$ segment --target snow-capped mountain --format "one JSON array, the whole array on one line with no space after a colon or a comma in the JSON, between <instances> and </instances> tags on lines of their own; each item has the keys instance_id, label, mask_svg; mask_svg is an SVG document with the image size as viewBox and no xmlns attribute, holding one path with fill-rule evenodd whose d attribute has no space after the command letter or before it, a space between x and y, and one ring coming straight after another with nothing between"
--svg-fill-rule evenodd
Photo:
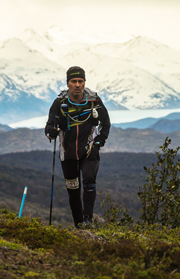
<instances>
[{"instance_id":1,"label":"snow-capped mountain","mask_svg":"<svg viewBox=\"0 0 180 279\"><path fill-rule=\"evenodd\" d=\"M66 30L56 25L53 25L45 31L43 35L50 41L54 43L61 44L67 44L76 42L77 43L94 44L110 42L115 43L122 43L127 41L133 38L134 36L120 32L117 33L113 32L101 33L97 35L98 34L92 33L94 34L89 34L78 31Z\"/></svg>"},{"instance_id":2,"label":"snow-capped mountain","mask_svg":"<svg viewBox=\"0 0 180 279\"><path fill-rule=\"evenodd\" d=\"M161 79L167 84L170 79L174 78L173 81L174 83L177 78L176 87L179 85L179 89L177 88L177 92L180 92L180 85L178 80L180 71L180 51L174 50L160 43L148 38L142 37L138 37L122 44L100 44L93 46L92 45L84 47L69 54L61 59L61 63L64 67L68 67L73 60L77 64L79 60L84 67L92 69L94 64L93 73L94 73L98 66L98 71L95 75L99 80L99 75L106 70L111 80L113 75L114 75L111 70L115 68L117 72L121 66L121 61L123 61L123 65L128 64L142 69L156 76ZM173 88L172 82L169 86ZM118 59L122 60L117 64Z\"/></svg>"},{"instance_id":3,"label":"snow-capped mountain","mask_svg":"<svg viewBox=\"0 0 180 279\"><path fill-rule=\"evenodd\" d=\"M31 48L38 51L45 56L52 60L57 62L57 63L61 64L61 58L75 51L87 46L92 46L92 50L95 45L99 44L103 45L108 43L113 47L114 44L120 44L134 38L133 36L127 34L119 33L108 33L96 35L88 35L78 31L77 32L73 31L68 31L61 28L57 26L52 26L45 31L42 35L37 34L33 29L26 29L18 38L21 40ZM108 51L105 46L104 51L110 52Z\"/></svg>"},{"instance_id":4,"label":"snow-capped mountain","mask_svg":"<svg viewBox=\"0 0 180 279\"><path fill-rule=\"evenodd\" d=\"M24 92L21 88L14 80L10 79L7 75L3 74L0 74L0 92L1 90L0 99L0 122L3 123L11 123L15 121L19 121L22 119L28 119L32 117L34 115L39 116L43 115L47 112L49 108L50 102L47 101L36 97L32 94Z\"/></svg>"},{"instance_id":5,"label":"snow-capped mountain","mask_svg":"<svg viewBox=\"0 0 180 279\"><path fill-rule=\"evenodd\" d=\"M5 113L6 107L6 116L11 114L10 108L13 104L15 119L4 123L9 123L20 121L23 117L23 103L26 108L26 116L31 114L31 117L41 116L45 110L47 115L47 108L61 89L65 86L65 77L67 68L73 65L78 65L84 68L86 72L86 86L94 90L98 91L100 95L109 109L140 109L173 108L180 107L180 52L151 39L144 37L135 37L128 35L114 33L95 35L89 35L78 32L72 32L62 29L57 26L49 27L42 35L37 34L34 30L30 29L25 30L18 38L12 38L0 43L0 97L1 101L0 108L1 112ZM21 112L18 119L15 110ZM0 114L0 122L2 122L3 113ZM28 107L24 104L29 103Z\"/></svg>"},{"instance_id":6,"label":"snow-capped mountain","mask_svg":"<svg viewBox=\"0 0 180 279\"><path fill-rule=\"evenodd\" d=\"M156 43L159 47L157 52L151 52L152 44L153 46L155 42L145 38L137 38L132 41L119 45L114 45L113 53L114 57L107 55L107 51L103 52L103 48L110 47L109 45L101 45L86 47L76 51L66 56L61 59L61 65L67 68L71 65L71 61L74 61L76 65L78 61L82 61L82 67L89 70L87 73L87 80L91 87L94 88L100 92L99 94L104 97L104 100L112 100L121 105L129 109L138 108L142 109L161 108L172 108L179 107L180 103L180 85L179 81L180 77L180 52L172 50L162 44ZM142 45L146 45L144 53L142 48L134 50L132 45L136 46L136 41L141 41ZM162 57L160 57L160 48L164 54L164 67L163 72L160 72L160 68ZM139 60L135 60L135 54L131 55L131 51L137 52L137 56L139 56ZM127 48L129 51L129 57L127 54ZM143 58L146 63L142 64ZM143 52L141 60L140 53ZM170 56L175 60L171 61ZM176 70L176 74L168 74L170 73L174 73ZM163 75L167 76L163 79ZM167 82L172 79L172 82Z\"/></svg>"},{"instance_id":7,"label":"snow-capped mountain","mask_svg":"<svg viewBox=\"0 0 180 279\"><path fill-rule=\"evenodd\" d=\"M109 100L113 99L117 103L122 105L129 109L137 108L140 109L151 109L164 108L169 109L176 108L180 107L180 94L179 94L169 87L161 80L155 76L148 72L140 68L131 65L126 63L124 66L122 62L121 67L118 72L114 71L114 80L108 83L106 81L106 86L102 89L101 89L99 93L102 97L102 99ZM119 75L120 79L117 79Z\"/></svg>"},{"instance_id":8,"label":"snow-capped mountain","mask_svg":"<svg viewBox=\"0 0 180 279\"><path fill-rule=\"evenodd\" d=\"M19 120L28 118L35 114L34 116L39 116L47 113L47 110L52 102L52 99L56 97L58 92L63 84L64 80L65 69L59 65L45 57L37 51L32 49L17 38L12 38L12 39L5 41L3 45L0 49L0 112L1 110L0 119L1 123L5 118L6 123L10 123L14 118Z\"/></svg>"},{"instance_id":9,"label":"snow-capped mountain","mask_svg":"<svg viewBox=\"0 0 180 279\"><path fill-rule=\"evenodd\" d=\"M61 58L70 53L85 46L85 44L74 41L66 44L59 43L61 44L56 43L56 40L52 40L52 39L49 35L49 37L38 35L35 31L31 29L26 29L19 37L20 41L21 40L32 49L37 51L49 59L56 62L57 64L61 59Z\"/></svg>"}]
</instances>

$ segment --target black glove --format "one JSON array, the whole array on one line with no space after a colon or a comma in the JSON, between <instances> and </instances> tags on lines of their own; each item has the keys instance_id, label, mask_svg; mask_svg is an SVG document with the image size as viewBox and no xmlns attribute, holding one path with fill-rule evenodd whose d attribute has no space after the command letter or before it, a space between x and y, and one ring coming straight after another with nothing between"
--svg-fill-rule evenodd
<instances>
[{"instance_id":1,"label":"black glove","mask_svg":"<svg viewBox=\"0 0 180 279\"><path fill-rule=\"evenodd\" d=\"M50 139L55 139L59 133L59 131L58 131L54 128L53 128L49 130L47 134L47 137Z\"/></svg>"}]
</instances>

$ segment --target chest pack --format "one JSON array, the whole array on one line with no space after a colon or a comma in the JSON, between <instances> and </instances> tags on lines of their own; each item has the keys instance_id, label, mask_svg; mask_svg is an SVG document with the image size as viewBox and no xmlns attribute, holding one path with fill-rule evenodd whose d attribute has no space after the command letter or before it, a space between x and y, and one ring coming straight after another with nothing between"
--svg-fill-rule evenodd
<instances>
[{"instance_id":1,"label":"chest pack","mask_svg":"<svg viewBox=\"0 0 180 279\"><path fill-rule=\"evenodd\" d=\"M67 90L62 91L59 95L58 98L60 98L60 110L63 116L63 117L67 119L67 128L69 131L71 127L76 125L80 125L84 123L88 122L91 117L97 119L98 115L97 108L99 108L97 94L89 89L90 88L85 88L84 93L84 98L82 99L80 103L73 103L69 98L69 91Z\"/></svg>"}]
</instances>

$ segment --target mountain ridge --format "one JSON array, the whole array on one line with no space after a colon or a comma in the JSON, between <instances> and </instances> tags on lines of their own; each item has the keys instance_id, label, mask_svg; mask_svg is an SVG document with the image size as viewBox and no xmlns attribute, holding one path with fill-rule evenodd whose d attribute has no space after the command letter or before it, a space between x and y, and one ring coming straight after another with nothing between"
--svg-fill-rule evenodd
<instances>
[{"instance_id":1,"label":"mountain ridge","mask_svg":"<svg viewBox=\"0 0 180 279\"><path fill-rule=\"evenodd\" d=\"M151 153L159 150L159 147L168 135L173 142L172 146L175 147L179 146L180 130L170 133L162 133L157 131L153 129L141 129L129 128L125 130L120 128L111 127L110 133L105 146L101 148L101 152L105 153L110 152L133 152L137 153L140 152ZM11 131L5 132L0 132L0 154L19 152L23 152L37 150L53 150L53 145L46 137L43 129L39 129L31 130L27 128L19 128Z\"/></svg>"},{"instance_id":2,"label":"mountain ridge","mask_svg":"<svg viewBox=\"0 0 180 279\"><path fill-rule=\"evenodd\" d=\"M42 107L44 106L43 101L48 102L49 106L60 90L66 87L66 69L74 64L84 67L86 72L87 86L93 90L98 91L99 95L104 99L105 105L109 104L112 109L135 109L173 108L180 107L180 52L172 49L154 40L144 37L133 37L121 43L107 43L93 44L85 43L86 40L84 36L84 42L78 43L72 38L68 37L70 33L63 32L63 36L69 38L69 43L58 43L58 39L61 33L56 26L53 33L57 40L52 39L38 35L32 30L26 30L25 34L5 41L0 48L0 74L5 74L11 81L16 83L16 88L30 96L34 96L42 100ZM0 97L2 102L7 103L7 100L2 98L10 93L6 87L6 83L1 80L0 87ZM36 117L40 115L32 110L32 117ZM9 123L3 121L3 115L1 115L0 122ZM17 92L18 98L21 98L21 93ZM9 109L8 113L10 116L11 112ZM15 118L13 122L18 121ZM26 117L22 114L22 118Z\"/></svg>"},{"instance_id":3,"label":"mountain ridge","mask_svg":"<svg viewBox=\"0 0 180 279\"><path fill-rule=\"evenodd\" d=\"M148 127L154 129L157 131L161 132L166 133L166 132L169 133L180 130L180 119L171 120L165 119L160 119L160 120L153 124Z\"/></svg>"},{"instance_id":4,"label":"mountain ridge","mask_svg":"<svg viewBox=\"0 0 180 279\"><path fill-rule=\"evenodd\" d=\"M142 129L151 128L151 124L152 125L156 123L160 120L162 119L173 120L180 119L180 113L176 112L172 113L171 113L163 117L156 118L150 117L140 119L135 121L123 123L118 123L116 124L112 123L112 126L115 127L125 129L129 128L133 128Z\"/></svg>"}]
</instances>

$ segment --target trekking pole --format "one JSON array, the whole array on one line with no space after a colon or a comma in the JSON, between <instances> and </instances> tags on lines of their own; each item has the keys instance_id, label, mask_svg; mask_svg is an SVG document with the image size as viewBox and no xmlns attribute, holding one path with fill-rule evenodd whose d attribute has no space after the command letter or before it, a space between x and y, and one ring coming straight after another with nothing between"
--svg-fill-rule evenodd
<instances>
[{"instance_id":1,"label":"trekking pole","mask_svg":"<svg viewBox=\"0 0 180 279\"><path fill-rule=\"evenodd\" d=\"M52 180L51 191L51 195L50 210L50 214L49 225L51 225L52 213L52 209L53 197L53 193L54 179L54 175L55 161L56 146L56 137L54 140L54 144L53 159L53 163L52 176Z\"/></svg>"},{"instance_id":2,"label":"trekking pole","mask_svg":"<svg viewBox=\"0 0 180 279\"><path fill-rule=\"evenodd\" d=\"M25 200L25 199L27 192L28 187L26 186L25 186L22 200L20 209L19 214L19 218L21 218L22 213Z\"/></svg>"},{"instance_id":3,"label":"trekking pole","mask_svg":"<svg viewBox=\"0 0 180 279\"><path fill-rule=\"evenodd\" d=\"M50 214L49 225L51 225L52 213L53 196L54 180L54 176L55 162L56 146L56 137L54 140L54 144L53 159L53 163L52 174L52 178L51 191L51 195L50 210ZM60 117L56 116L55 115L54 124L55 129L56 127L56 120Z\"/></svg>"}]
</instances>

